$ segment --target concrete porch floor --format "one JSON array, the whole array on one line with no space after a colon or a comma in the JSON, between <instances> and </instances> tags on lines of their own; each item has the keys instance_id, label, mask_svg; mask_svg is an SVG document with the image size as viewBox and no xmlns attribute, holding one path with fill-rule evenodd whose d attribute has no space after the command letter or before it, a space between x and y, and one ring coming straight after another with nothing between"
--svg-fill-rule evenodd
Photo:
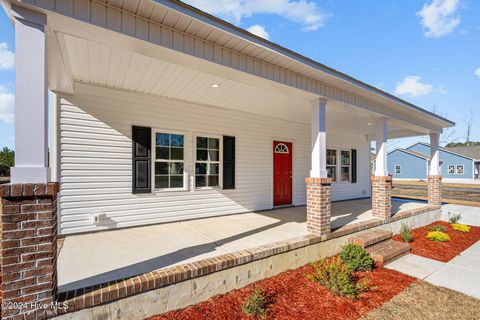
<instances>
[{"instance_id":1,"label":"concrete porch floor","mask_svg":"<svg viewBox=\"0 0 480 320\"><path fill-rule=\"evenodd\" d=\"M78 235L67 236L57 261L59 293L143 273L162 268L268 244L283 240L302 236L306 234L306 207L292 207L267 211L216 217L125 229ZM372 219L370 198L332 203L332 230L342 226ZM426 203L392 201L392 213L423 207Z\"/></svg>"}]
</instances>

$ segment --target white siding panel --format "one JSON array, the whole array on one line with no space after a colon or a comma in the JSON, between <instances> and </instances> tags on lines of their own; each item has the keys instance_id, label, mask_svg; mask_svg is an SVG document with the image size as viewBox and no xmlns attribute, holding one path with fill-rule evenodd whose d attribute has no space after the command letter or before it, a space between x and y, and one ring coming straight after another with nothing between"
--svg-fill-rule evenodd
<instances>
[{"instance_id":1,"label":"white siding panel","mask_svg":"<svg viewBox=\"0 0 480 320\"><path fill-rule=\"evenodd\" d=\"M61 192L60 196L61 218L60 230L62 234L66 234L179 220L268 209L272 208L272 140L284 140L293 142L293 205L305 205L305 177L309 174L310 160L310 125L289 122L273 118L195 104L149 95L137 94L76 83L75 96L61 96ZM186 143L186 173L194 173L194 134L235 135L237 144L236 175L236 190L197 190L165 192L137 195L131 193L131 125L139 125L184 132ZM369 149L365 137L343 136L328 132L328 146L358 150L358 184L338 183L333 186L333 200L369 196ZM108 218L104 224L97 226L90 222L90 214L106 214Z\"/></svg>"}]
</instances>

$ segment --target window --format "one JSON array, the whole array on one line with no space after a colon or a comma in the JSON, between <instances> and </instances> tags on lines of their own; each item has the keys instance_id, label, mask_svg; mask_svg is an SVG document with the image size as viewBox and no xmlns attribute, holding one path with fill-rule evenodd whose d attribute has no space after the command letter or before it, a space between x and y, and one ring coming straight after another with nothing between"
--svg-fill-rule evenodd
<instances>
[{"instance_id":1,"label":"window","mask_svg":"<svg viewBox=\"0 0 480 320\"><path fill-rule=\"evenodd\" d=\"M464 172L464 166L462 165L457 165L456 168L456 174L462 174L463 176Z\"/></svg>"},{"instance_id":2,"label":"window","mask_svg":"<svg viewBox=\"0 0 480 320\"><path fill-rule=\"evenodd\" d=\"M395 174L401 174L401 166L399 165L395 165Z\"/></svg>"},{"instance_id":3,"label":"window","mask_svg":"<svg viewBox=\"0 0 480 320\"><path fill-rule=\"evenodd\" d=\"M155 189L173 189L184 188L184 135L180 134L174 134L159 132L155 132L155 166L154 170L155 180Z\"/></svg>"},{"instance_id":4,"label":"window","mask_svg":"<svg viewBox=\"0 0 480 320\"><path fill-rule=\"evenodd\" d=\"M337 151L335 150L327 149L327 170L328 178L332 178L334 180L332 181L336 181L337 171Z\"/></svg>"},{"instance_id":5,"label":"window","mask_svg":"<svg viewBox=\"0 0 480 320\"><path fill-rule=\"evenodd\" d=\"M195 175L195 185L197 188L202 187L219 187L220 165L220 139L209 137L202 137L198 136L196 139L196 152Z\"/></svg>"},{"instance_id":6,"label":"window","mask_svg":"<svg viewBox=\"0 0 480 320\"><path fill-rule=\"evenodd\" d=\"M351 156L350 158L351 152L349 151L341 151L341 162L340 173L341 181L345 181L349 182L350 180L351 166Z\"/></svg>"},{"instance_id":7,"label":"window","mask_svg":"<svg viewBox=\"0 0 480 320\"><path fill-rule=\"evenodd\" d=\"M279 153L288 154L289 152L288 148L285 144L281 143L280 143L276 146L275 151L275 153Z\"/></svg>"},{"instance_id":8,"label":"window","mask_svg":"<svg viewBox=\"0 0 480 320\"><path fill-rule=\"evenodd\" d=\"M448 174L455 174L455 166L453 165L449 165L448 168Z\"/></svg>"}]
</instances>

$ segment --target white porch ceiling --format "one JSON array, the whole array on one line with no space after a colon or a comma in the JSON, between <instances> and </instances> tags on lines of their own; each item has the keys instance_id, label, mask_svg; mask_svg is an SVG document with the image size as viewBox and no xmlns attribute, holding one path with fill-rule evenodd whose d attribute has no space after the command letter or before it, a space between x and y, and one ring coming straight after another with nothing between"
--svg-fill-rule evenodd
<instances>
[{"instance_id":1,"label":"white porch ceiling","mask_svg":"<svg viewBox=\"0 0 480 320\"><path fill-rule=\"evenodd\" d=\"M114 47L91 40L67 34L56 32L57 41L61 44L59 48L67 66L71 71L74 81L146 94L162 96L194 103L254 113L301 123L310 123L310 103L316 96L311 93L299 90L294 97L287 92L282 93L281 84L274 90L268 90L239 81L220 77L163 60L161 56L157 58L146 56L121 48ZM371 124L378 115L372 112L364 110L333 100L329 100L327 116L327 124L334 130L346 131L371 137L374 133L374 128ZM419 134L406 124L391 119L389 129L392 137ZM219 84L219 88L212 88L211 84Z\"/></svg>"}]
</instances>

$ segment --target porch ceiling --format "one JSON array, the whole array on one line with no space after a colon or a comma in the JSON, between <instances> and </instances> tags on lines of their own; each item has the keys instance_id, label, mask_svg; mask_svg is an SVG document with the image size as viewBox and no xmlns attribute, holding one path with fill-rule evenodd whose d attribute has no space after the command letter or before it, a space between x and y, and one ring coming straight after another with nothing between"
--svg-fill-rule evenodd
<instances>
[{"instance_id":1,"label":"porch ceiling","mask_svg":"<svg viewBox=\"0 0 480 320\"><path fill-rule=\"evenodd\" d=\"M208 72L208 67L202 66L197 69L186 67L161 54L147 56L123 48L111 46L101 42L60 32L52 32L48 37L54 37L50 43L58 43L58 46L52 46L51 51L58 50L57 55L63 57L64 63L74 81L145 94L157 95L199 104L244 111L301 123L310 123L310 102L319 96L302 90L289 88L268 80L258 79L254 82L245 74L238 73L235 77L219 77ZM329 100L327 119L329 128L372 137L375 131L372 121L380 115L373 112L355 107L336 100ZM390 138L426 134L422 129L392 118L389 124ZM219 88L213 88L211 84L218 84Z\"/></svg>"}]
</instances>

